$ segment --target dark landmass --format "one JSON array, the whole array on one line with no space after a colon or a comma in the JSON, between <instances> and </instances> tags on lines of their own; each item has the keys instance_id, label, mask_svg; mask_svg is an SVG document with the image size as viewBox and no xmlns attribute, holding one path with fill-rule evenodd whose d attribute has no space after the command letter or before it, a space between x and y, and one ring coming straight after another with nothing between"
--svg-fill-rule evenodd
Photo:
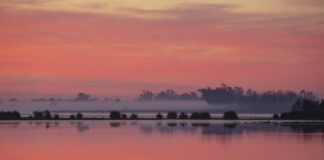
<instances>
[{"instance_id":1,"label":"dark landmass","mask_svg":"<svg viewBox=\"0 0 324 160\"><path fill-rule=\"evenodd\" d=\"M314 120L324 120L324 102L323 100L319 101L310 99L298 99L293 106L291 111L289 112L282 113L280 116L280 119L295 119ZM279 119L277 118L279 117L274 115L274 118Z\"/></svg>"}]
</instances>

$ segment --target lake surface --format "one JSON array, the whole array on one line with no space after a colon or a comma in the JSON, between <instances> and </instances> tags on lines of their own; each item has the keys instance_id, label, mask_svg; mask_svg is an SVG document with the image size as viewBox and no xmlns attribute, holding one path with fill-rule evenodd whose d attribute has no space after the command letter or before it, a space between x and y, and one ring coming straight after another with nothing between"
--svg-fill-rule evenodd
<instances>
[{"instance_id":1,"label":"lake surface","mask_svg":"<svg viewBox=\"0 0 324 160\"><path fill-rule=\"evenodd\" d=\"M178 120L170 121L166 120L134 121L75 121L0 121L0 157L4 160L58 160L62 159L73 160L105 160L109 159L116 160L154 160L213 160L217 159L224 160L324 160L324 123L268 123L257 121L222 121L218 120L202 121Z\"/></svg>"}]
</instances>

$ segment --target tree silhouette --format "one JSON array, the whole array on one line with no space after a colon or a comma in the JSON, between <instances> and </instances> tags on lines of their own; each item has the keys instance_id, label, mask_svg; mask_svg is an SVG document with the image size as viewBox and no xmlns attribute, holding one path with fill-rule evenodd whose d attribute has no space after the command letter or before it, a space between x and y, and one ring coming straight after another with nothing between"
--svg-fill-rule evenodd
<instances>
[{"instance_id":1,"label":"tree silhouette","mask_svg":"<svg viewBox=\"0 0 324 160\"><path fill-rule=\"evenodd\" d=\"M155 95L154 93L148 90L143 90L141 95L140 93L138 100L141 101L150 101L154 99Z\"/></svg>"},{"instance_id":2,"label":"tree silhouette","mask_svg":"<svg viewBox=\"0 0 324 160\"><path fill-rule=\"evenodd\" d=\"M158 93L156 93L156 94L151 91L147 90L142 91L142 92L137 99L140 101L144 101L159 100L196 100L201 99L197 96L199 95L195 92L192 92L180 94L176 93L174 90L168 89L169 90L161 91Z\"/></svg>"},{"instance_id":3,"label":"tree silhouette","mask_svg":"<svg viewBox=\"0 0 324 160\"><path fill-rule=\"evenodd\" d=\"M51 114L49 110L45 110L44 112L43 110L43 118L46 119L47 119L47 120L52 118Z\"/></svg>"},{"instance_id":4,"label":"tree silhouette","mask_svg":"<svg viewBox=\"0 0 324 160\"><path fill-rule=\"evenodd\" d=\"M76 98L74 99L77 101L86 101L90 100L90 95L86 94L81 92L82 93L78 93Z\"/></svg>"},{"instance_id":5,"label":"tree silhouette","mask_svg":"<svg viewBox=\"0 0 324 160\"><path fill-rule=\"evenodd\" d=\"M280 119L322 119L320 120L324 119L324 102L323 100L319 101L312 99L298 99L292 107L292 109L291 111L286 113L282 113L280 116ZM308 95L308 97L313 97Z\"/></svg>"},{"instance_id":6,"label":"tree silhouette","mask_svg":"<svg viewBox=\"0 0 324 160\"><path fill-rule=\"evenodd\" d=\"M77 112L76 118L79 119L83 119L83 114L79 112L78 114Z\"/></svg>"},{"instance_id":7,"label":"tree silhouette","mask_svg":"<svg viewBox=\"0 0 324 160\"><path fill-rule=\"evenodd\" d=\"M117 98L113 101L117 102L121 102L121 99L119 98Z\"/></svg>"},{"instance_id":8,"label":"tree silhouette","mask_svg":"<svg viewBox=\"0 0 324 160\"><path fill-rule=\"evenodd\" d=\"M201 118L204 119L210 119L211 117L210 113L206 112L202 112L201 114Z\"/></svg>"},{"instance_id":9,"label":"tree silhouette","mask_svg":"<svg viewBox=\"0 0 324 160\"><path fill-rule=\"evenodd\" d=\"M196 100L201 99L197 96L199 95L195 92L192 92L188 93L184 93L179 95L178 98L180 100Z\"/></svg>"},{"instance_id":10,"label":"tree silhouette","mask_svg":"<svg viewBox=\"0 0 324 160\"><path fill-rule=\"evenodd\" d=\"M274 119L276 120L280 118L278 114L274 114L273 116L273 120Z\"/></svg>"},{"instance_id":11,"label":"tree silhouette","mask_svg":"<svg viewBox=\"0 0 324 160\"><path fill-rule=\"evenodd\" d=\"M194 112L190 115L190 119L210 119L211 117L210 113L206 112Z\"/></svg>"},{"instance_id":12,"label":"tree silhouette","mask_svg":"<svg viewBox=\"0 0 324 160\"><path fill-rule=\"evenodd\" d=\"M18 102L21 101L17 98L11 98L10 97L9 102Z\"/></svg>"},{"instance_id":13,"label":"tree silhouette","mask_svg":"<svg viewBox=\"0 0 324 160\"><path fill-rule=\"evenodd\" d=\"M70 119L76 119L75 115L71 114L73 115L70 115Z\"/></svg>"},{"instance_id":14,"label":"tree silhouette","mask_svg":"<svg viewBox=\"0 0 324 160\"><path fill-rule=\"evenodd\" d=\"M60 118L58 114L54 114L53 118L54 116L54 119L59 119Z\"/></svg>"},{"instance_id":15,"label":"tree silhouette","mask_svg":"<svg viewBox=\"0 0 324 160\"><path fill-rule=\"evenodd\" d=\"M159 112L156 116L156 119L163 119L163 115L160 113Z\"/></svg>"},{"instance_id":16,"label":"tree silhouette","mask_svg":"<svg viewBox=\"0 0 324 160\"><path fill-rule=\"evenodd\" d=\"M121 113L117 111L111 111L109 117L111 119L120 119L121 117Z\"/></svg>"},{"instance_id":17,"label":"tree silhouette","mask_svg":"<svg viewBox=\"0 0 324 160\"><path fill-rule=\"evenodd\" d=\"M125 114L123 114L121 115L122 119L127 119L127 115Z\"/></svg>"},{"instance_id":18,"label":"tree silhouette","mask_svg":"<svg viewBox=\"0 0 324 160\"><path fill-rule=\"evenodd\" d=\"M238 119L238 117L235 111L226 111L223 116L223 119Z\"/></svg>"},{"instance_id":19,"label":"tree silhouette","mask_svg":"<svg viewBox=\"0 0 324 160\"><path fill-rule=\"evenodd\" d=\"M43 112L39 111L34 111L33 114L34 119L43 119Z\"/></svg>"},{"instance_id":20,"label":"tree silhouette","mask_svg":"<svg viewBox=\"0 0 324 160\"><path fill-rule=\"evenodd\" d=\"M137 119L138 117L138 115L133 113L132 115L131 113L130 119Z\"/></svg>"},{"instance_id":21,"label":"tree silhouette","mask_svg":"<svg viewBox=\"0 0 324 160\"><path fill-rule=\"evenodd\" d=\"M186 113L182 112L179 116L179 119L188 119L188 115Z\"/></svg>"},{"instance_id":22,"label":"tree silhouette","mask_svg":"<svg viewBox=\"0 0 324 160\"><path fill-rule=\"evenodd\" d=\"M176 119L178 117L176 112L168 112L167 114L167 118L170 119Z\"/></svg>"},{"instance_id":23,"label":"tree silhouette","mask_svg":"<svg viewBox=\"0 0 324 160\"><path fill-rule=\"evenodd\" d=\"M211 87L203 88L199 89L198 92L200 92L202 99L206 101L207 103L212 104L226 104L230 103L251 104L290 104L294 102L299 98L303 97L307 97L310 99L316 98L312 92L306 91L301 91L300 93L296 93L292 91L284 91L280 90L276 91L266 91L262 93L259 93L253 90L249 89L245 91L242 87L234 87L228 86L225 84L221 84L221 86L214 89L210 88Z\"/></svg>"}]
</instances>

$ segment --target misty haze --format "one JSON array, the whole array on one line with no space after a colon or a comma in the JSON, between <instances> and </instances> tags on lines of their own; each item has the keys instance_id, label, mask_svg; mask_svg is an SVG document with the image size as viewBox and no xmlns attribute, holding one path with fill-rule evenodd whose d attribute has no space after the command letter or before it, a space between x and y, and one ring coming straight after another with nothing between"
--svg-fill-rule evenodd
<instances>
[{"instance_id":1,"label":"misty haze","mask_svg":"<svg viewBox=\"0 0 324 160\"><path fill-rule=\"evenodd\" d=\"M324 0L65 0L0 0L0 160L203 160L324 160Z\"/></svg>"}]
</instances>

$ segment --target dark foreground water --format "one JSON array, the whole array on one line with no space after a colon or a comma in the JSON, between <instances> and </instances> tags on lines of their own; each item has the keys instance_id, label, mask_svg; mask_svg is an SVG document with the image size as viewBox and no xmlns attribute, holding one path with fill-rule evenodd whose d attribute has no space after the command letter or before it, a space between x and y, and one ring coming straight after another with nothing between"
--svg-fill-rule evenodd
<instances>
[{"instance_id":1,"label":"dark foreground water","mask_svg":"<svg viewBox=\"0 0 324 160\"><path fill-rule=\"evenodd\" d=\"M217 159L224 160L324 160L324 123L266 123L258 121L220 121L214 120L212 121L0 121L0 157L4 160L103 160L111 159L112 160L167 160L213 160Z\"/></svg>"}]
</instances>

